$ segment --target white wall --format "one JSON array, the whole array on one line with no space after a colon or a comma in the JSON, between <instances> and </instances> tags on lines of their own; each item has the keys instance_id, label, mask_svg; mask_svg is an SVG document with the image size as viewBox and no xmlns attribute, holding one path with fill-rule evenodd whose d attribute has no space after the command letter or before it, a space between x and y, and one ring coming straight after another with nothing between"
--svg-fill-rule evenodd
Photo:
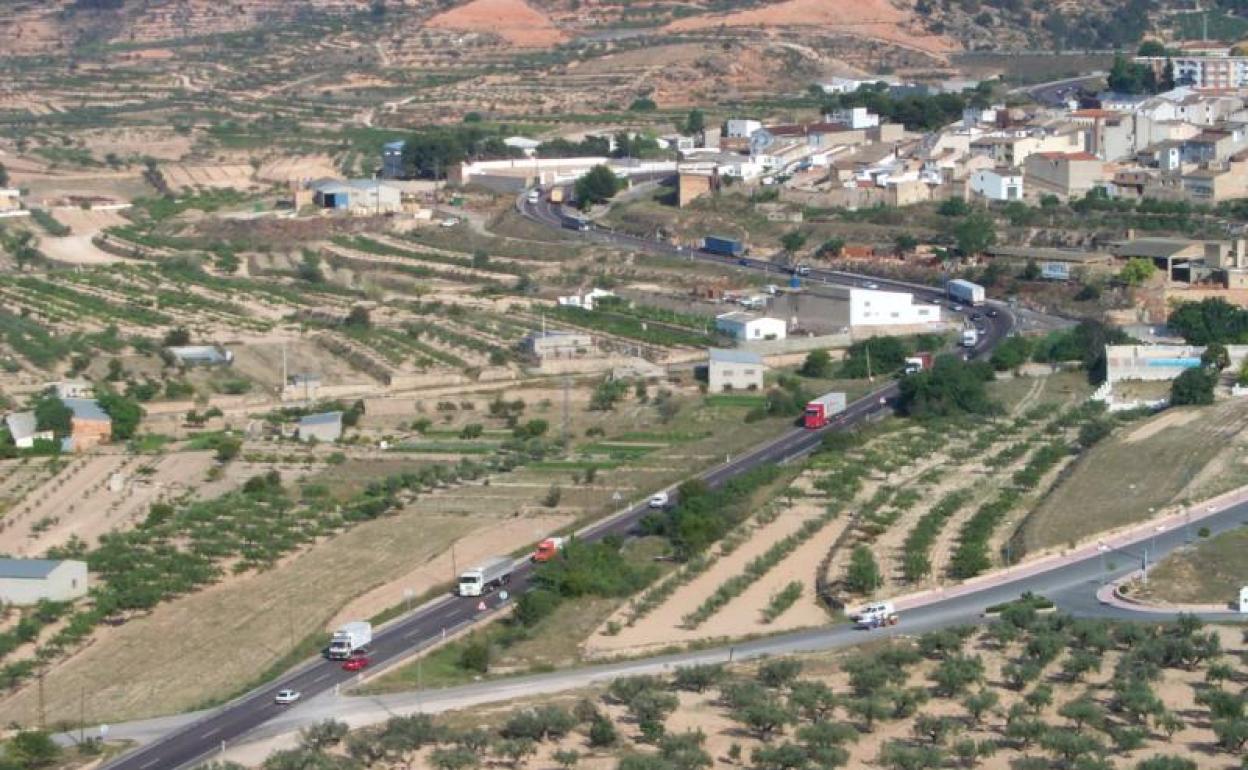
<instances>
[{"instance_id":1,"label":"white wall","mask_svg":"<svg viewBox=\"0 0 1248 770\"><path fill-rule=\"evenodd\" d=\"M730 119L726 121L726 138L749 138L749 136L762 127L761 121L749 119Z\"/></svg>"},{"instance_id":2,"label":"white wall","mask_svg":"<svg viewBox=\"0 0 1248 770\"><path fill-rule=\"evenodd\" d=\"M941 321L940 307L936 305L919 304L913 303L913 295L909 293L856 289L851 289L850 294L850 327L867 326L936 324Z\"/></svg>"},{"instance_id":3,"label":"white wall","mask_svg":"<svg viewBox=\"0 0 1248 770\"><path fill-rule=\"evenodd\" d=\"M989 169L981 169L972 173L968 183L969 187L973 192L990 200L1004 201L1009 200L1023 200L1023 179L1022 175L1005 174Z\"/></svg>"},{"instance_id":4,"label":"white wall","mask_svg":"<svg viewBox=\"0 0 1248 770\"><path fill-rule=\"evenodd\" d=\"M743 363L710 361L708 365L708 388L710 392L718 393L727 390L757 390L763 387L765 367L762 363Z\"/></svg>"},{"instance_id":5,"label":"white wall","mask_svg":"<svg viewBox=\"0 0 1248 770\"><path fill-rule=\"evenodd\" d=\"M740 340L784 339L787 335L787 325L784 320L772 318L754 318L746 320L731 318L719 317L716 321L716 328Z\"/></svg>"}]
</instances>

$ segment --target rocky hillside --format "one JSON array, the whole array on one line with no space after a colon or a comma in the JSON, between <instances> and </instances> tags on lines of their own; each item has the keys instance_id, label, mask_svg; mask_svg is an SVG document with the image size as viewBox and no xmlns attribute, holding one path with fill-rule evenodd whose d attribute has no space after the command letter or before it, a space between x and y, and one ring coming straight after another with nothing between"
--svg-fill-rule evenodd
<instances>
[{"instance_id":1,"label":"rocky hillside","mask_svg":"<svg viewBox=\"0 0 1248 770\"><path fill-rule=\"evenodd\" d=\"M507 0L500 5L520 8L515 14L502 9L502 22L514 16L514 29L501 36L518 45L546 46L600 33L605 28L647 29L668 33L730 28L760 30L801 27L810 32L857 36L932 53L959 50L1107 50L1133 47L1146 33L1191 34L1191 0L770 0L651 0ZM376 21L389 15L420 24L432 19L435 27L452 28L458 23L473 32L485 21L499 21L499 3L494 0L8 0L0 4L0 55L61 52L96 43L143 45L306 22ZM1232 0L1213 0L1214 35L1248 26L1248 21L1235 15L1242 4Z\"/></svg>"}]
</instances>

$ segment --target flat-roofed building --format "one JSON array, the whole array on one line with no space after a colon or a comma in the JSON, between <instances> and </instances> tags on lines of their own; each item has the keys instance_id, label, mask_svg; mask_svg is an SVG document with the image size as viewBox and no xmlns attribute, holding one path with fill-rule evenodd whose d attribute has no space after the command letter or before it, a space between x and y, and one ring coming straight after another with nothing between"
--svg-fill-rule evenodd
<instances>
[{"instance_id":1,"label":"flat-roofed building","mask_svg":"<svg viewBox=\"0 0 1248 770\"><path fill-rule=\"evenodd\" d=\"M709 349L708 354L707 374L708 378L708 390L713 393L738 390L761 390L764 382L765 366L761 357L756 353L741 350L719 349Z\"/></svg>"}]
</instances>

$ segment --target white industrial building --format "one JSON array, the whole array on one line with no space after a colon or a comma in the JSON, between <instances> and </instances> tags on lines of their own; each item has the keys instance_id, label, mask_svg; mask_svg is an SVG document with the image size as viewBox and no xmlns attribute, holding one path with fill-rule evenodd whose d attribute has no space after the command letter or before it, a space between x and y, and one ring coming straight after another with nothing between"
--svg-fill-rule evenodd
<instances>
[{"instance_id":1,"label":"white industrial building","mask_svg":"<svg viewBox=\"0 0 1248 770\"><path fill-rule=\"evenodd\" d=\"M784 339L787 335L787 324L783 319L764 317L744 312L736 311L723 314L716 317L716 329L740 341L777 340Z\"/></svg>"},{"instance_id":2,"label":"white industrial building","mask_svg":"<svg viewBox=\"0 0 1248 770\"><path fill-rule=\"evenodd\" d=\"M1023 199L1023 172L1018 169L985 168L974 171L970 176L968 182L968 188L973 197L996 201L1014 201Z\"/></svg>"},{"instance_id":3,"label":"white industrial building","mask_svg":"<svg viewBox=\"0 0 1248 770\"><path fill-rule=\"evenodd\" d=\"M756 353L740 350L710 349L708 353L708 366L707 371L709 392L714 393L738 390L762 390L764 382L764 375L766 368L761 357Z\"/></svg>"},{"instance_id":4,"label":"white industrial building","mask_svg":"<svg viewBox=\"0 0 1248 770\"><path fill-rule=\"evenodd\" d=\"M86 595L88 588L87 563L76 560L57 560L0 558L0 603L18 605L33 605L42 600L62 602L74 600Z\"/></svg>"},{"instance_id":5,"label":"white industrial building","mask_svg":"<svg viewBox=\"0 0 1248 770\"><path fill-rule=\"evenodd\" d=\"M850 327L899 325L912 326L938 324L941 320L940 305L915 303L913 295L907 292L894 292L864 289L851 289L849 293L850 315Z\"/></svg>"}]
</instances>

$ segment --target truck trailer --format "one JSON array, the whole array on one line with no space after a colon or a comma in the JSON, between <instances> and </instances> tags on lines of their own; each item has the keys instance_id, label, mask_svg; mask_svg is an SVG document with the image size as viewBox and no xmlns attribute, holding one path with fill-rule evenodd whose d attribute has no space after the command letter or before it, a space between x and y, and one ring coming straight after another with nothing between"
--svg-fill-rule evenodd
<instances>
[{"instance_id":1,"label":"truck trailer","mask_svg":"<svg viewBox=\"0 0 1248 770\"><path fill-rule=\"evenodd\" d=\"M803 423L805 428L812 429L822 428L827 425L833 416L846 410L846 394L842 392L831 392L823 395L809 402L804 410Z\"/></svg>"},{"instance_id":2,"label":"truck trailer","mask_svg":"<svg viewBox=\"0 0 1248 770\"><path fill-rule=\"evenodd\" d=\"M566 538L562 537L549 537L540 542L531 556L531 561L535 563L543 563L552 560L564 547L566 543Z\"/></svg>"},{"instance_id":3,"label":"truck trailer","mask_svg":"<svg viewBox=\"0 0 1248 770\"><path fill-rule=\"evenodd\" d=\"M565 197L563 187L554 186L549 190L548 197L549 202L554 203L563 203Z\"/></svg>"},{"instance_id":4,"label":"truck trailer","mask_svg":"<svg viewBox=\"0 0 1248 770\"><path fill-rule=\"evenodd\" d=\"M493 557L480 565L464 572L459 578L458 587L459 596L480 596L497 589L509 582L512 570L512 560L505 557Z\"/></svg>"},{"instance_id":5,"label":"truck trailer","mask_svg":"<svg viewBox=\"0 0 1248 770\"><path fill-rule=\"evenodd\" d=\"M981 305L985 300L985 291L983 286L961 279L954 279L947 282L946 287L947 296L956 301L971 306Z\"/></svg>"},{"instance_id":6,"label":"truck trailer","mask_svg":"<svg viewBox=\"0 0 1248 770\"><path fill-rule=\"evenodd\" d=\"M591 225L588 219L578 216L565 214L561 214L560 217L561 224L563 228L578 231L588 231Z\"/></svg>"},{"instance_id":7,"label":"truck trailer","mask_svg":"<svg viewBox=\"0 0 1248 770\"><path fill-rule=\"evenodd\" d=\"M740 240L716 236L707 236L703 239L702 250L710 253L733 257L742 257L746 252L745 246Z\"/></svg>"},{"instance_id":8,"label":"truck trailer","mask_svg":"<svg viewBox=\"0 0 1248 770\"><path fill-rule=\"evenodd\" d=\"M975 347L979 341L979 335L977 330L973 328L967 328L962 331L960 343L962 347L969 348Z\"/></svg>"},{"instance_id":9,"label":"truck trailer","mask_svg":"<svg viewBox=\"0 0 1248 770\"><path fill-rule=\"evenodd\" d=\"M326 654L329 659L345 660L360 652L366 650L373 640L373 632L371 624L365 621L353 621L345 624L334 632Z\"/></svg>"}]
</instances>

